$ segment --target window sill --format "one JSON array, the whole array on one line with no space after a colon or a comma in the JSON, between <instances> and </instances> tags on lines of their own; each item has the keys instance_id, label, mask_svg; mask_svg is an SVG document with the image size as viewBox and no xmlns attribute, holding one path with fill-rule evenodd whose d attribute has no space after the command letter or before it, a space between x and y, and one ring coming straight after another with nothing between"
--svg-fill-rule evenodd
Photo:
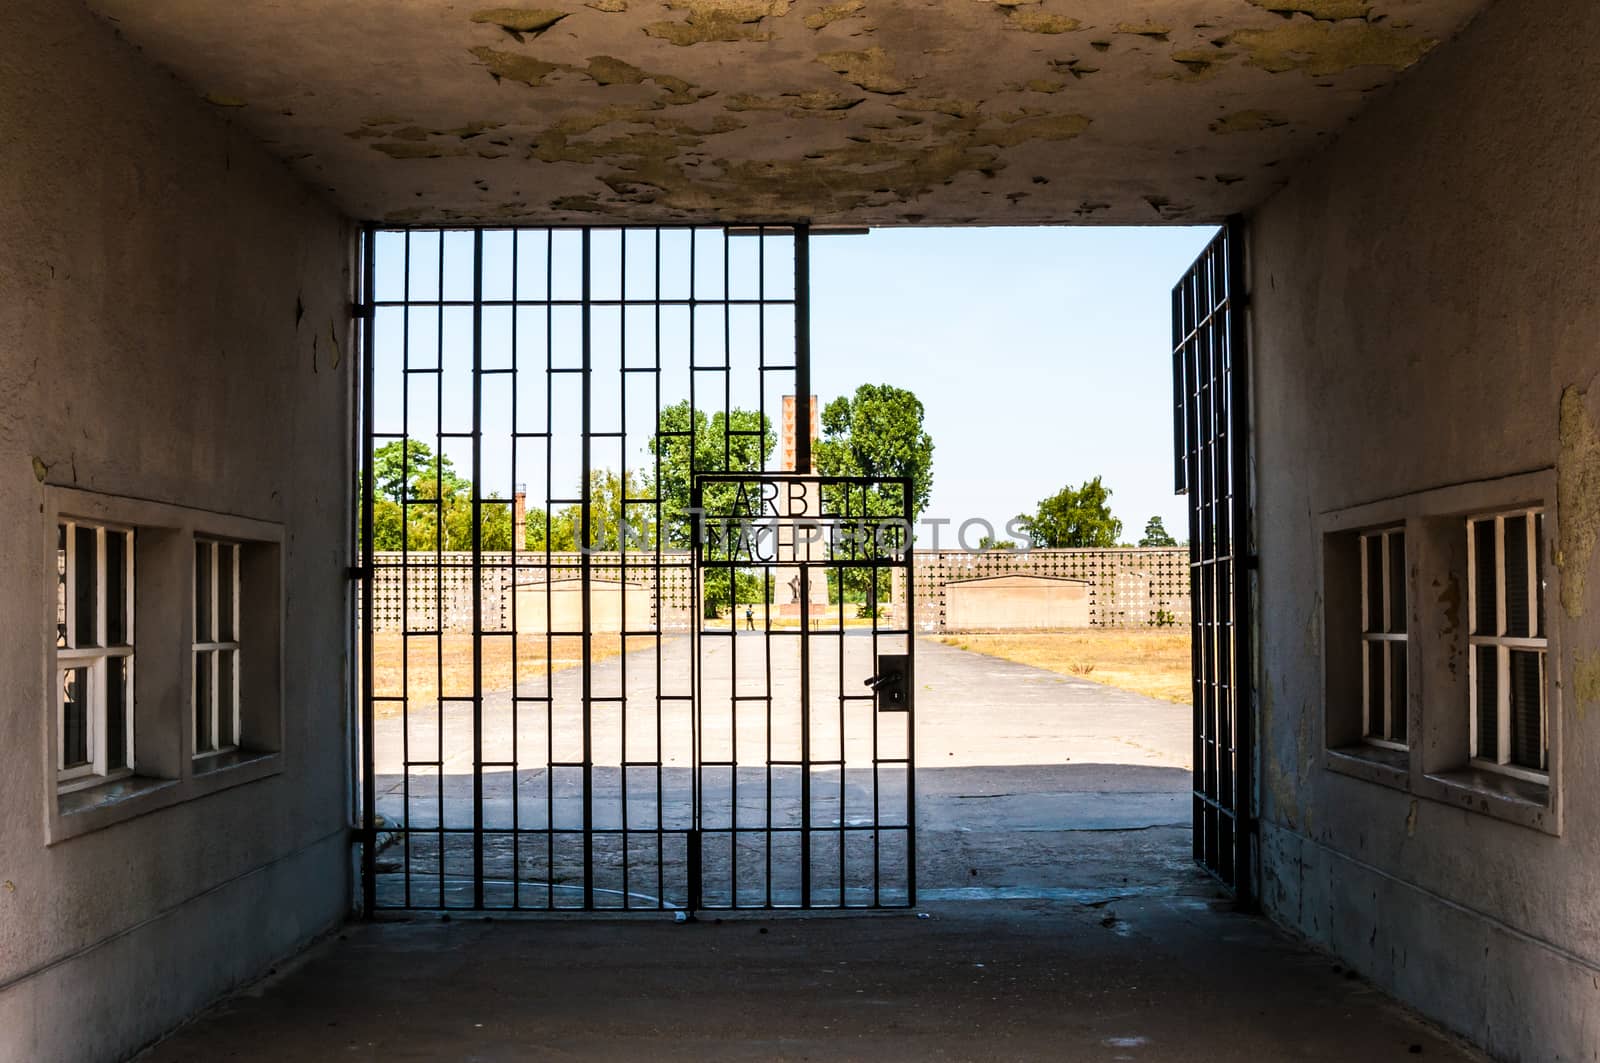
<instances>
[{"instance_id":1,"label":"window sill","mask_svg":"<svg viewBox=\"0 0 1600 1063\"><path fill-rule=\"evenodd\" d=\"M1557 836L1561 833L1549 786L1481 769L1465 767L1455 770L1424 775L1415 788L1418 795Z\"/></svg>"},{"instance_id":2,"label":"window sill","mask_svg":"<svg viewBox=\"0 0 1600 1063\"><path fill-rule=\"evenodd\" d=\"M235 773L248 773L252 778L278 770L276 763L279 755L275 753L243 749L235 749L224 752L202 756L193 760L193 775L196 780L209 780L225 775L231 776ZM248 780L230 778L230 784ZM264 766L270 767L271 771L263 773L260 769Z\"/></svg>"},{"instance_id":3,"label":"window sill","mask_svg":"<svg viewBox=\"0 0 1600 1063\"><path fill-rule=\"evenodd\" d=\"M178 785L179 780L133 774L124 776L96 785L58 793L58 809L61 817L79 816L110 808L117 808L146 796Z\"/></svg>"},{"instance_id":4,"label":"window sill","mask_svg":"<svg viewBox=\"0 0 1600 1063\"><path fill-rule=\"evenodd\" d=\"M1410 790L1410 751L1363 744L1327 749L1325 755L1325 765L1331 771L1403 791Z\"/></svg>"},{"instance_id":5,"label":"window sill","mask_svg":"<svg viewBox=\"0 0 1600 1063\"><path fill-rule=\"evenodd\" d=\"M191 778L179 779L130 775L97 786L56 794L54 812L49 818L47 843L51 845L214 793L282 772L283 760L281 753L245 751L229 752L194 764Z\"/></svg>"}]
</instances>

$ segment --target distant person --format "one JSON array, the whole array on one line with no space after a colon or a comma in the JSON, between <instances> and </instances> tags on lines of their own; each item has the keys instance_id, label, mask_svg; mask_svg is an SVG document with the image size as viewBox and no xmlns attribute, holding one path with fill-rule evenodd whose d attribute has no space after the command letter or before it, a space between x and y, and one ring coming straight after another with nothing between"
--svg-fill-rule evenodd
<instances>
[{"instance_id":1,"label":"distant person","mask_svg":"<svg viewBox=\"0 0 1600 1063\"><path fill-rule=\"evenodd\" d=\"M746 613L747 629L751 631L755 631L753 620L753 607L747 604Z\"/></svg>"}]
</instances>

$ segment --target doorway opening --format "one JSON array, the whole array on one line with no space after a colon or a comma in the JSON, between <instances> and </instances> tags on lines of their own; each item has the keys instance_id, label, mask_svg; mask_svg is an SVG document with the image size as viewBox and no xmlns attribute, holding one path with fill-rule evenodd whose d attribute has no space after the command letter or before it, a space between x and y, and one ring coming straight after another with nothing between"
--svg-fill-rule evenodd
<instances>
[{"instance_id":1,"label":"doorway opening","mask_svg":"<svg viewBox=\"0 0 1600 1063\"><path fill-rule=\"evenodd\" d=\"M1137 545L1110 529L1106 475L1086 471L1105 449L1049 428L1115 396L1083 393L1053 301L1016 293L1003 320L962 310L981 300L932 302L906 275L848 261L908 233L816 242L804 226L369 231L365 238L359 470L362 885L364 909L657 910L908 907L923 899L1061 895L1139 878L1139 861L1168 873L1195 858L1232 890L1248 882L1248 847L1234 811L1248 786L1232 693L1243 666L1233 625L1244 566L1232 564L1245 433L1231 431L1239 324L1232 229L1209 241L1172 295L1172 345L1136 351L1157 368L1129 372L1142 461L1175 423L1177 457L1158 474L1187 494L1185 544L1155 514ZM957 248L943 282L978 288L986 262L1024 263L1017 231L995 230L989 256ZM950 330L919 358L883 338L896 313ZM1010 485L1016 520L982 509L994 484ZM972 328L993 334L983 358L955 339ZM1031 316L1039 343L1017 346L1008 326ZM850 303L876 307L878 328L857 329ZM1057 396L1056 407L1018 416L1040 394ZM972 240L974 233L923 231L915 239ZM1144 696L1165 682L1173 702Z\"/></svg>"}]
</instances>

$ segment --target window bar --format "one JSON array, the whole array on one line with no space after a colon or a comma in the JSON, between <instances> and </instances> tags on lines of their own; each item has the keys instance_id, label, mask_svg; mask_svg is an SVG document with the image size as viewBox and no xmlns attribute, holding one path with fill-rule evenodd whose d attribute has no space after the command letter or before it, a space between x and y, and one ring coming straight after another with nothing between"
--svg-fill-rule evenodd
<instances>
[{"instance_id":1,"label":"window bar","mask_svg":"<svg viewBox=\"0 0 1600 1063\"><path fill-rule=\"evenodd\" d=\"M89 717L91 721L90 733L93 737L90 745L93 774L103 777L107 771L107 743L103 732L105 728L103 718L108 701L106 689L109 669L106 656L98 656L90 672L91 697ZM106 530L99 526L95 531L95 636L97 645L102 651L107 647L106 587L105 571Z\"/></svg>"},{"instance_id":2,"label":"window bar","mask_svg":"<svg viewBox=\"0 0 1600 1063\"><path fill-rule=\"evenodd\" d=\"M442 305L435 312L435 388L433 470L435 486L431 511L434 530L434 568L433 579L435 622L435 704L436 770L437 847L436 854L440 908L449 907L446 873L448 836L446 832L445 797L445 756L444 739L446 711L444 673L444 645L447 627L444 588L443 550L446 531L444 519L442 474L444 442L443 385L445 374L445 354L443 330L444 315ZM437 295L442 304L444 276L444 231L436 230L438 249L435 282Z\"/></svg>"},{"instance_id":3,"label":"window bar","mask_svg":"<svg viewBox=\"0 0 1600 1063\"><path fill-rule=\"evenodd\" d=\"M1503 642L1496 646L1497 666L1497 727L1498 737L1496 762L1501 765L1509 764L1511 755L1510 650ZM1495 520L1495 546L1496 636L1503 639L1508 633L1508 590L1504 573L1505 543L1505 515L1496 515Z\"/></svg>"}]
</instances>

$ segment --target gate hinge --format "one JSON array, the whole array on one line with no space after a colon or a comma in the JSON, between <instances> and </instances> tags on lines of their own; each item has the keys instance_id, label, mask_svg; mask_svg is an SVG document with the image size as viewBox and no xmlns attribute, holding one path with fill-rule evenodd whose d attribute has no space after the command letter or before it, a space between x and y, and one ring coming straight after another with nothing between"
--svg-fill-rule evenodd
<instances>
[{"instance_id":1,"label":"gate hinge","mask_svg":"<svg viewBox=\"0 0 1600 1063\"><path fill-rule=\"evenodd\" d=\"M371 565L367 566L348 566L345 570L345 576L348 580L357 581L370 578L372 571Z\"/></svg>"},{"instance_id":2,"label":"gate hinge","mask_svg":"<svg viewBox=\"0 0 1600 1063\"><path fill-rule=\"evenodd\" d=\"M361 319L365 317L369 308L367 304L362 302L357 301L350 304L350 313L352 318Z\"/></svg>"}]
</instances>

